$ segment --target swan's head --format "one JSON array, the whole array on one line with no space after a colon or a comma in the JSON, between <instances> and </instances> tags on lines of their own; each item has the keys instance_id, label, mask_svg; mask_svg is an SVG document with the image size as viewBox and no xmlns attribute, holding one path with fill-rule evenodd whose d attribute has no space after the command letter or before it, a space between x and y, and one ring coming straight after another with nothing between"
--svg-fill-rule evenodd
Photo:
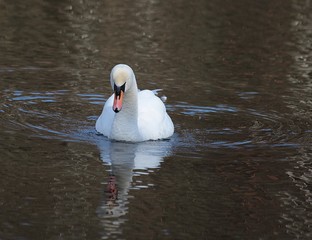
<instances>
[{"instance_id":1,"label":"swan's head","mask_svg":"<svg viewBox=\"0 0 312 240\"><path fill-rule=\"evenodd\" d=\"M125 92L130 88L135 80L134 74L132 69L127 65L123 64L117 64L112 70L110 76L110 80L112 88L114 92L114 96L113 111L117 113L121 110L122 106L122 103Z\"/></svg>"}]
</instances>

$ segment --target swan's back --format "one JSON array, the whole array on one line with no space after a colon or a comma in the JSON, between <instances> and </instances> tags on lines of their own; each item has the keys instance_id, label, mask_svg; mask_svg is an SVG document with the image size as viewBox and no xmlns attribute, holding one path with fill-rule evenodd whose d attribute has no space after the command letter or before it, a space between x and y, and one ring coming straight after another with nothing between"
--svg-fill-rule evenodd
<instances>
[{"instance_id":1,"label":"swan's back","mask_svg":"<svg viewBox=\"0 0 312 240\"><path fill-rule=\"evenodd\" d=\"M172 121L166 112L166 109L164 104L152 91L148 90L143 90L138 93L138 128L143 139L144 140L154 140L166 138L170 137L174 131L174 127Z\"/></svg>"}]
</instances>

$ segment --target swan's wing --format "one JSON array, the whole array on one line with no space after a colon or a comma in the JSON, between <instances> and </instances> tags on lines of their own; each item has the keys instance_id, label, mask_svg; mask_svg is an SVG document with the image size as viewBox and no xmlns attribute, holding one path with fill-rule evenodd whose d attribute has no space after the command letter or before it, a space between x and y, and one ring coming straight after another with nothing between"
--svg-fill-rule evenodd
<instances>
[{"instance_id":1,"label":"swan's wing","mask_svg":"<svg viewBox=\"0 0 312 240\"><path fill-rule=\"evenodd\" d=\"M113 106L114 95L112 95L106 102L104 106L101 114L99 118L97 119L96 124L96 130L104 135L108 137L110 135L112 127L113 120L115 115L115 113L112 108Z\"/></svg>"},{"instance_id":2,"label":"swan's wing","mask_svg":"<svg viewBox=\"0 0 312 240\"><path fill-rule=\"evenodd\" d=\"M148 90L143 90L138 93L138 125L140 133L144 140L150 139L155 140L170 137L173 133L174 129L173 124L170 118L166 112L165 104L156 96L155 96L153 92Z\"/></svg>"}]
</instances>

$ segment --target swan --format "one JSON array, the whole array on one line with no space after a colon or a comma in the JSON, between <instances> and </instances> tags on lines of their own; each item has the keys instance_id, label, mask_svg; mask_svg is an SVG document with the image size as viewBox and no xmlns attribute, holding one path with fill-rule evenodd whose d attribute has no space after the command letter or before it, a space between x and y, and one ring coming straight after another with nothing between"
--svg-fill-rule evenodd
<instances>
[{"instance_id":1,"label":"swan","mask_svg":"<svg viewBox=\"0 0 312 240\"><path fill-rule=\"evenodd\" d=\"M118 64L111 70L110 81L114 94L106 101L101 114L97 120L95 126L97 131L110 139L118 141L137 142L152 140L166 139L173 135L174 131L174 126L172 121L167 112L164 104L159 97L155 96L154 91L146 90L139 91L137 85L136 79L133 70L128 65L122 64Z\"/></svg>"}]
</instances>

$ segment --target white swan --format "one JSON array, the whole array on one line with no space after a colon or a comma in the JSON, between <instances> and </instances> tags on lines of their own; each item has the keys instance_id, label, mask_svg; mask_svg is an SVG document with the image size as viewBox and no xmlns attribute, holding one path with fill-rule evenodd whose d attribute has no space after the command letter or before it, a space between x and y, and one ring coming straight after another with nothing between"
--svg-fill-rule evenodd
<instances>
[{"instance_id":1,"label":"white swan","mask_svg":"<svg viewBox=\"0 0 312 240\"><path fill-rule=\"evenodd\" d=\"M110 76L110 80L114 93L105 103L102 113L96 122L96 130L111 139L119 141L139 142L149 140L155 140L169 138L174 133L174 126L171 119L168 115L164 104L152 91L148 90L138 91L136 80L133 70L128 65L122 64L117 64L112 70Z\"/></svg>"}]
</instances>

